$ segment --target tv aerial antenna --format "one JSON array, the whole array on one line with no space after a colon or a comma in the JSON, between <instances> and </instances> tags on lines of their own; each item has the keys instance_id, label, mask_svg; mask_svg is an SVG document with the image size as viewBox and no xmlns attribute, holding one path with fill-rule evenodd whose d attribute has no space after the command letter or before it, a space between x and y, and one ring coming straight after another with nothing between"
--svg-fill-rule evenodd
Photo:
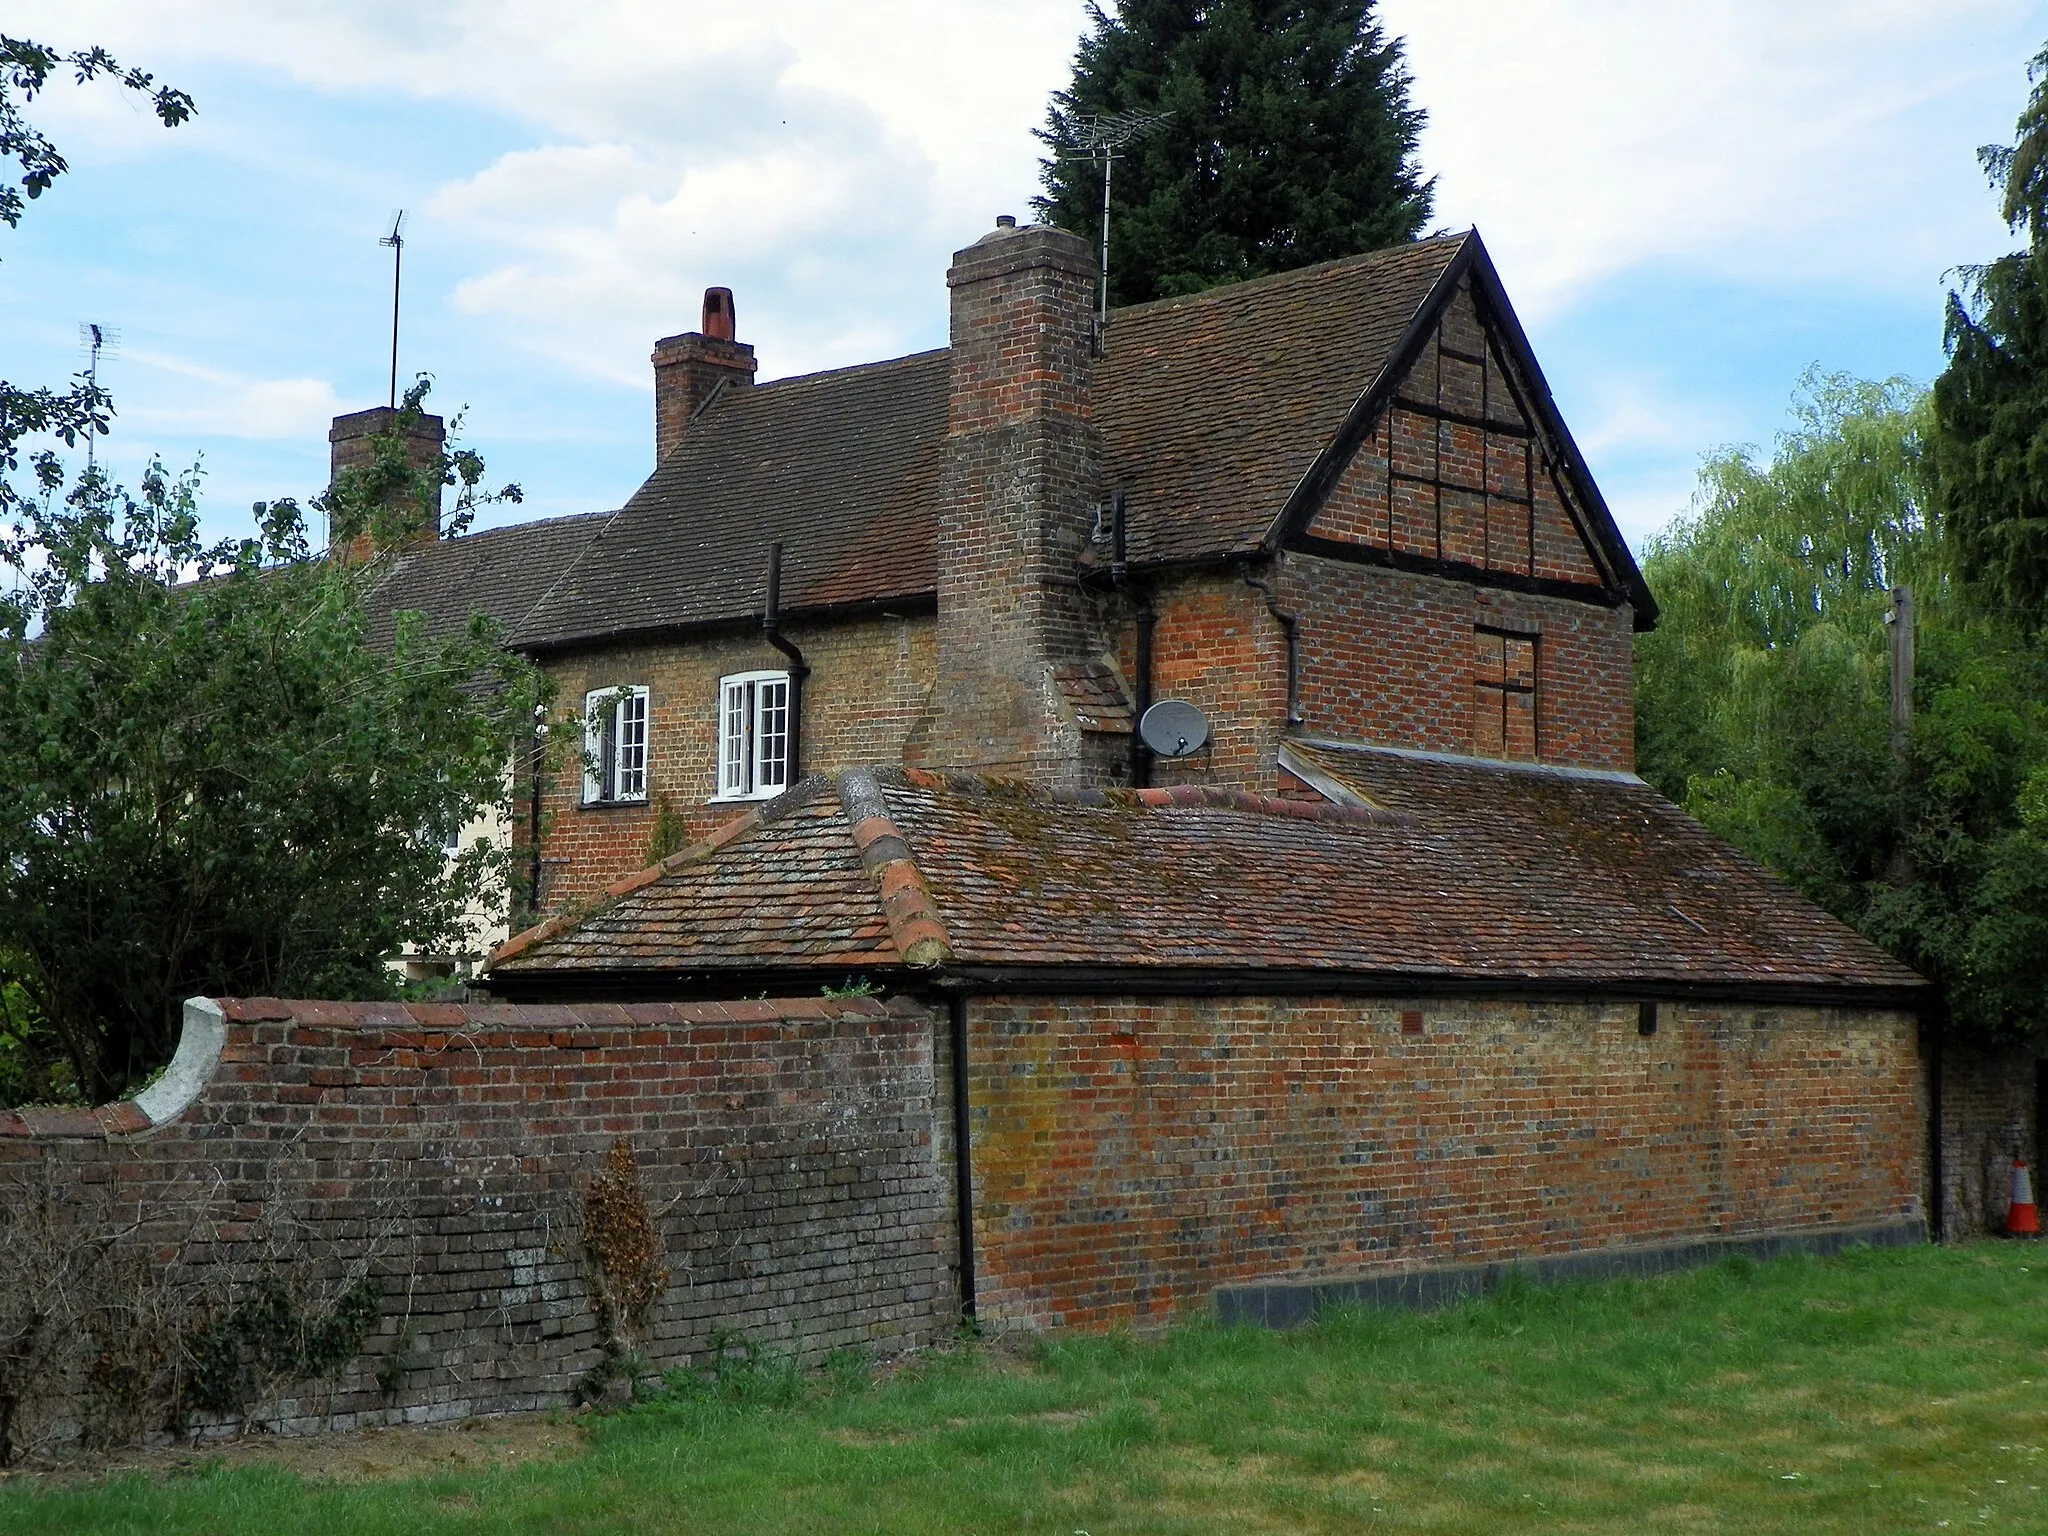
<instances>
[{"instance_id":1,"label":"tv aerial antenna","mask_svg":"<svg viewBox=\"0 0 2048 1536\"><path fill-rule=\"evenodd\" d=\"M1175 115L1170 112L1133 111L1114 114L1081 116L1074 119L1075 131L1067 158L1087 158L1098 166L1102 181L1102 209L1099 260L1099 287L1098 326L1107 326L1109 286L1109 235L1113 163L1128 145L1158 128Z\"/></svg>"},{"instance_id":2,"label":"tv aerial antenna","mask_svg":"<svg viewBox=\"0 0 2048 1536\"><path fill-rule=\"evenodd\" d=\"M399 309L403 249L405 241L402 233L407 213L402 208L394 211L390 233L379 238L379 244L392 249L394 262L389 401L390 408L396 408L396 382L398 369Z\"/></svg>"},{"instance_id":3,"label":"tv aerial antenna","mask_svg":"<svg viewBox=\"0 0 2048 1536\"><path fill-rule=\"evenodd\" d=\"M89 390L96 396L98 389L98 373L102 358L118 354L120 337L119 330L92 322L79 322L79 342L88 359L86 375ZM91 473L95 465L97 433L89 424L87 434L87 473Z\"/></svg>"}]
</instances>

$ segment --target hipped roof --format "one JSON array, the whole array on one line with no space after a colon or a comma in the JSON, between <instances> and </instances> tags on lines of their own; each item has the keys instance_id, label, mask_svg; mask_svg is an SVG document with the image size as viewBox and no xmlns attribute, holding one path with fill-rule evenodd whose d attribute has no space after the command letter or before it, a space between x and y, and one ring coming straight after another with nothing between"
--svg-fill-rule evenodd
<instances>
[{"instance_id":1,"label":"hipped roof","mask_svg":"<svg viewBox=\"0 0 2048 1536\"><path fill-rule=\"evenodd\" d=\"M1468 275L1487 288L1601 543L1641 612L1654 608L1627 549L1556 413L1475 232L1434 238L1111 314L1093 388L1105 488L1125 492L1131 560L1142 568L1270 552L1286 533L1297 491L1313 485L1389 392L1457 282ZM936 593L936 509L946 428L949 354L935 351L881 363L718 392L668 456L513 635L515 645L541 650L759 617L769 545L784 543L784 612L927 602Z\"/></svg>"},{"instance_id":2,"label":"hipped roof","mask_svg":"<svg viewBox=\"0 0 2048 1536\"><path fill-rule=\"evenodd\" d=\"M493 956L488 979L515 996L570 995L655 982L714 990L793 971L997 979L1021 985L1145 985L1147 976L1254 989L1263 984L1556 991L1587 987L1901 1000L1924 985L1906 968L1715 839L1637 779L1367 749L1304 748L1360 802L1347 807L1200 789L1055 792L965 776L877 770L816 779L721 829L711 840L617 884L595 911L551 921L514 938Z\"/></svg>"}]
</instances>

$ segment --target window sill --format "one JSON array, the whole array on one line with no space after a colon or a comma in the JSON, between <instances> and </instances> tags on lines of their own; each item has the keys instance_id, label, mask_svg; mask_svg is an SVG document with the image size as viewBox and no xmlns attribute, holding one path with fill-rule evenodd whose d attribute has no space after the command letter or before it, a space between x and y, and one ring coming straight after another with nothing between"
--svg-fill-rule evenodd
<instances>
[{"instance_id":1,"label":"window sill","mask_svg":"<svg viewBox=\"0 0 2048 1536\"><path fill-rule=\"evenodd\" d=\"M710 797L705 803L709 805L744 804L761 803L776 798L786 792L784 788L778 788L735 794L720 794Z\"/></svg>"},{"instance_id":2,"label":"window sill","mask_svg":"<svg viewBox=\"0 0 2048 1536\"><path fill-rule=\"evenodd\" d=\"M649 803L646 796L627 799L613 799L587 800L579 802L578 808L585 811L643 808Z\"/></svg>"}]
</instances>

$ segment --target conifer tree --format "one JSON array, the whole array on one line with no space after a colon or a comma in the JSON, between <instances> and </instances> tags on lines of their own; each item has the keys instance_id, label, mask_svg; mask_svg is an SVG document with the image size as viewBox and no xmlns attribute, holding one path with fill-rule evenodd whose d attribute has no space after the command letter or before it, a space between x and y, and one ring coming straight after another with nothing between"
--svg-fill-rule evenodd
<instances>
[{"instance_id":1,"label":"conifer tree","mask_svg":"<svg viewBox=\"0 0 2048 1536\"><path fill-rule=\"evenodd\" d=\"M1048 221L1098 239L1102 197L1101 170L1081 146L1090 120L1127 113L1167 115L1123 149L1114 167L1110 246L1111 302L1121 304L1186 293L1413 239L1429 218L1433 186L1418 170L1415 146L1425 115L1411 105L1400 43L1385 39L1369 0L1116 0L1113 12L1091 3L1092 31L1081 40L1069 88L1055 94L1041 139L1053 152L1041 165L1045 194L1033 206Z\"/></svg>"},{"instance_id":2,"label":"conifer tree","mask_svg":"<svg viewBox=\"0 0 2048 1536\"><path fill-rule=\"evenodd\" d=\"M2030 62L2031 95L2012 144L1980 148L1979 159L2001 200L2008 227L2026 237L2026 248L1965 272L1964 292L1949 295L1945 333L1949 365L1933 387L1935 425L1929 443L1938 503L1961 573L1985 596L2033 628L2048 626L2048 48Z\"/></svg>"}]
</instances>

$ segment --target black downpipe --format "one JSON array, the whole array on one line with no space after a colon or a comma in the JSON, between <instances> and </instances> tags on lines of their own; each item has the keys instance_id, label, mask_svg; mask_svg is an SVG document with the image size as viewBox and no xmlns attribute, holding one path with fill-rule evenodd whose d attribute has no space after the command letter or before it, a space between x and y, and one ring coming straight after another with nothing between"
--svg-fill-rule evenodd
<instances>
[{"instance_id":1,"label":"black downpipe","mask_svg":"<svg viewBox=\"0 0 2048 1536\"><path fill-rule=\"evenodd\" d=\"M1134 700L1129 769L1132 788L1148 787L1152 756L1136 726L1152 704L1152 664L1156 615L1151 602L1150 584L1137 586L1136 629L1133 688L1136 696ZM1119 590L1130 586L1127 552L1127 524L1124 492L1118 491L1112 494L1113 556L1111 568L1112 583Z\"/></svg>"},{"instance_id":2,"label":"black downpipe","mask_svg":"<svg viewBox=\"0 0 2048 1536\"><path fill-rule=\"evenodd\" d=\"M1286 689L1287 703L1286 724L1297 727L1302 721L1299 705L1298 616L1280 609L1272 585L1267 580L1253 578L1250 562L1240 564L1239 574L1243 583L1261 594L1271 615L1282 627L1286 649Z\"/></svg>"},{"instance_id":3,"label":"black downpipe","mask_svg":"<svg viewBox=\"0 0 2048 1536\"><path fill-rule=\"evenodd\" d=\"M783 545L777 540L771 546L762 633L768 642L788 659L790 684L788 736L788 763L784 784L787 789L803 778L802 727L804 682L811 672L800 649L780 632L780 587Z\"/></svg>"},{"instance_id":4,"label":"black downpipe","mask_svg":"<svg viewBox=\"0 0 2048 1536\"><path fill-rule=\"evenodd\" d=\"M1943 1243L1946 1239L1946 1194L1943 1109L1943 1032L1941 1016L1937 1010L1932 1019L1928 1083L1929 1105L1930 1216L1932 1227L1932 1242Z\"/></svg>"},{"instance_id":5,"label":"black downpipe","mask_svg":"<svg viewBox=\"0 0 2048 1536\"><path fill-rule=\"evenodd\" d=\"M529 922L537 922L540 917L542 900L541 881L543 872L541 826L543 802L543 777L546 748L545 725L543 720L536 718L530 745L528 795L529 883L526 903ZM543 713L537 706L536 717Z\"/></svg>"},{"instance_id":6,"label":"black downpipe","mask_svg":"<svg viewBox=\"0 0 2048 1536\"><path fill-rule=\"evenodd\" d=\"M975 1267L968 1083L966 998L954 995L948 999L952 1093L954 1168L960 1311L963 1322L972 1323L976 1318Z\"/></svg>"}]
</instances>

